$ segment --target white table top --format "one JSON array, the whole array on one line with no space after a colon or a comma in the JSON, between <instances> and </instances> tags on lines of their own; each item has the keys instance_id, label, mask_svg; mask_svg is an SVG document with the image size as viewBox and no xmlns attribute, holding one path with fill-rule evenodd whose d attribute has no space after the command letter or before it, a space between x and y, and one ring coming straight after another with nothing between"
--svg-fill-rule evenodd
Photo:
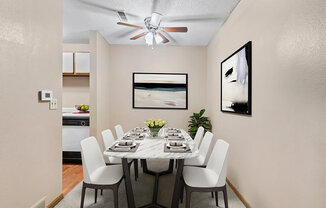
<instances>
[{"instance_id":1,"label":"white table top","mask_svg":"<svg viewBox=\"0 0 326 208\"><path fill-rule=\"evenodd\" d=\"M192 138L183 130L181 130L181 131L185 138L191 150L191 152L183 153L168 152L164 152L164 145L166 142L166 140L162 138L154 138L146 137L145 139L141 140L135 140L136 143L141 143L136 151L137 152L112 152L104 151L104 155L109 156L120 158L141 159L183 159L190 158L198 156L199 152L197 148L193 148L195 144Z\"/></svg>"}]
</instances>

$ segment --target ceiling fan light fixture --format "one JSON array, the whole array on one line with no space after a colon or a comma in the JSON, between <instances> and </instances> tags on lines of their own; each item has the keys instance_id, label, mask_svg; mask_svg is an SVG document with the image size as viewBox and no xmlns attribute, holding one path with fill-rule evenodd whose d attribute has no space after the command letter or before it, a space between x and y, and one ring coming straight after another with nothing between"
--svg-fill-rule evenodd
<instances>
[{"instance_id":1,"label":"ceiling fan light fixture","mask_svg":"<svg viewBox=\"0 0 326 208\"><path fill-rule=\"evenodd\" d=\"M146 43L149 45L153 45L153 34L150 32L146 34L145 39Z\"/></svg>"},{"instance_id":2,"label":"ceiling fan light fixture","mask_svg":"<svg viewBox=\"0 0 326 208\"><path fill-rule=\"evenodd\" d=\"M151 16L150 23L152 26L157 27L159 26L162 16L161 14L154 12L153 12Z\"/></svg>"},{"instance_id":3,"label":"ceiling fan light fixture","mask_svg":"<svg viewBox=\"0 0 326 208\"><path fill-rule=\"evenodd\" d=\"M155 42L158 44L162 43L163 39L160 35L156 34L155 37Z\"/></svg>"}]
</instances>

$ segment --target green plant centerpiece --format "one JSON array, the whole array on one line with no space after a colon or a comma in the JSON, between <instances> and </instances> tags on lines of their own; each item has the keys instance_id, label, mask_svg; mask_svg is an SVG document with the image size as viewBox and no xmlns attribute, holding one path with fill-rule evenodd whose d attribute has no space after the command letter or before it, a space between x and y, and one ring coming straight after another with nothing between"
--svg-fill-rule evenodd
<instances>
[{"instance_id":1,"label":"green plant centerpiece","mask_svg":"<svg viewBox=\"0 0 326 208\"><path fill-rule=\"evenodd\" d=\"M152 138L153 136L153 138L158 136L158 133L162 127L166 124L166 121L165 121L161 119L155 119L151 118L153 119L148 119L148 120L144 122L144 126L145 124L150 130L150 134Z\"/></svg>"},{"instance_id":2,"label":"green plant centerpiece","mask_svg":"<svg viewBox=\"0 0 326 208\"><path fill-rule=\"evenodd\" d=\"M192 113L194 114L190 116L190 121L188 121L189 125L188 124L189 129L188 131L191 137L194 139L196 133L199 127L202 126L204 129L204 133L207 131L211 131L211 127L212 128L210 120L208 119L209 118L202 115L205 113L205 109L201 109L199 113Z\"/></svg>"}]
</instances>

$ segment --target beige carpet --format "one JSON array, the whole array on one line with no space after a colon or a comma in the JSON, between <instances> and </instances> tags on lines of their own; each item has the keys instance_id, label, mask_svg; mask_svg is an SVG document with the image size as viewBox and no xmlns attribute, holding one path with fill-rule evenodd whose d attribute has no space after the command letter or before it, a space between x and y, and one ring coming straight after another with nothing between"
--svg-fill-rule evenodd
<instances>
[{"instance_id":1,"label":"beige carpet","mask_svg":"<svg viewBox=\"0 0 326 208\"><path fill-rule=\"evenodd\" d=\"M150 203L152 199L152 194L154 182L154 177L143 173L139 166L139 176L138 181L134 180L133 166L132 169L132 182L135 201L137 207ZM174 169L174 173L160 177L159 188L158 203L167 207L170 207L172 197L175 175L176 169ZM99 191L96 205L94 202L94 189L86 189L86 193L84 207L91 208L96 208L113 207L113 195L111 190L103 190L103 196L101 196ZM82 183L80 183L69 193L65 197L55 208L76 208L80 206L81 191ZM191 208L208 208L215 207L215 200L212 198L210 193L193 193L191 200ZM230 208L246 208L237 197L232 190L228 186L228 199ZM168 161L162 161L154 160L152 161L148 161L148 168L155 171L166 170L168 167ZM126 199L125 186L123 181L119 188L119 207L124 208L128 207ZM219 207L224 207L224 204L222 192L219 192ZM185 207L185 203L179 205L180 208ZM185 201L185 194L184 199Z\"/></svg>"}]
</instances>

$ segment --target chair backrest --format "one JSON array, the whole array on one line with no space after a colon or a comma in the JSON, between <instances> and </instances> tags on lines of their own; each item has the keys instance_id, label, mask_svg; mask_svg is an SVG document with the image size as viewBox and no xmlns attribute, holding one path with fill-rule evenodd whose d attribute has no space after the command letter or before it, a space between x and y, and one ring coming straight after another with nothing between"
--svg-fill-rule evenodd
<instances>
[{"instance_id":1,"label":"chair backrest","mask_svg":"<svg viewBox=\"0 0 326 208\"><path fill-rule=\"evenodd\" d=\"M111 146L115 141L115 139L113 135L111 130L109 129L105 130L100 133L102 134L103 148L105 150Z\"/></svg>"},{"instance_id":2,"label":"chair backrest","mask_svg":"<svg viewBox=\"0 0 326 208\"><path fill-rule=\"evenodd\" d=\"M88 137L80 142L81 146L81 152L83 169L84 181L87 183L91 183L90 176L95 170L106 165L101 151L98 143L95 137Z\"/></svg>"},{"instance_id":3,"label":"chair backrest","mask_svg":"<svg viewBox=\"0 0 326 208\"><path fill-rule=\"evenodd\" d=\"M119 139L119 138L124 136L124 132L121 125L116 125L115 128L117 139Z\"/></svg>"},{"instance_id":4,"label":"chair backrest","mask_svg":"<svg viewBox=\"0 0 326 208\"><path fill-rule=\"evenodd\" d=\"M213 170L219 177L216 185L218 186L216 187L224 186L225 184L226 178L227 164L228 154L229 144L223 140L219 139L216 143L213 150L211 155L208 161L206 169L207 168Z\"/></svg>"},{"instance_id":5,"label":"chair backrest","mask_svg":"<svg viewBox=\"0 0 326 208\"><path fill-rule=\"evenodd\" d=\"M202 140L204 133L204 128L201 126L200 126L197 131L194 139L195 144L198 149L200 146L200 144Z\"/></svg>"},{"instance_id":6,"label":"chair backrest","mask_svg":"<svg viewBox=\"0 0 326 208\"><path fill-rule=\"evenodd\" d=\"M199 148L199 154L205 158L205 165L207 161L207 159L208 151L210 147L213 136L214 135L210 132L206 132L204 138L202 140L201 144Z\"/></svg>"}]
</instances>

